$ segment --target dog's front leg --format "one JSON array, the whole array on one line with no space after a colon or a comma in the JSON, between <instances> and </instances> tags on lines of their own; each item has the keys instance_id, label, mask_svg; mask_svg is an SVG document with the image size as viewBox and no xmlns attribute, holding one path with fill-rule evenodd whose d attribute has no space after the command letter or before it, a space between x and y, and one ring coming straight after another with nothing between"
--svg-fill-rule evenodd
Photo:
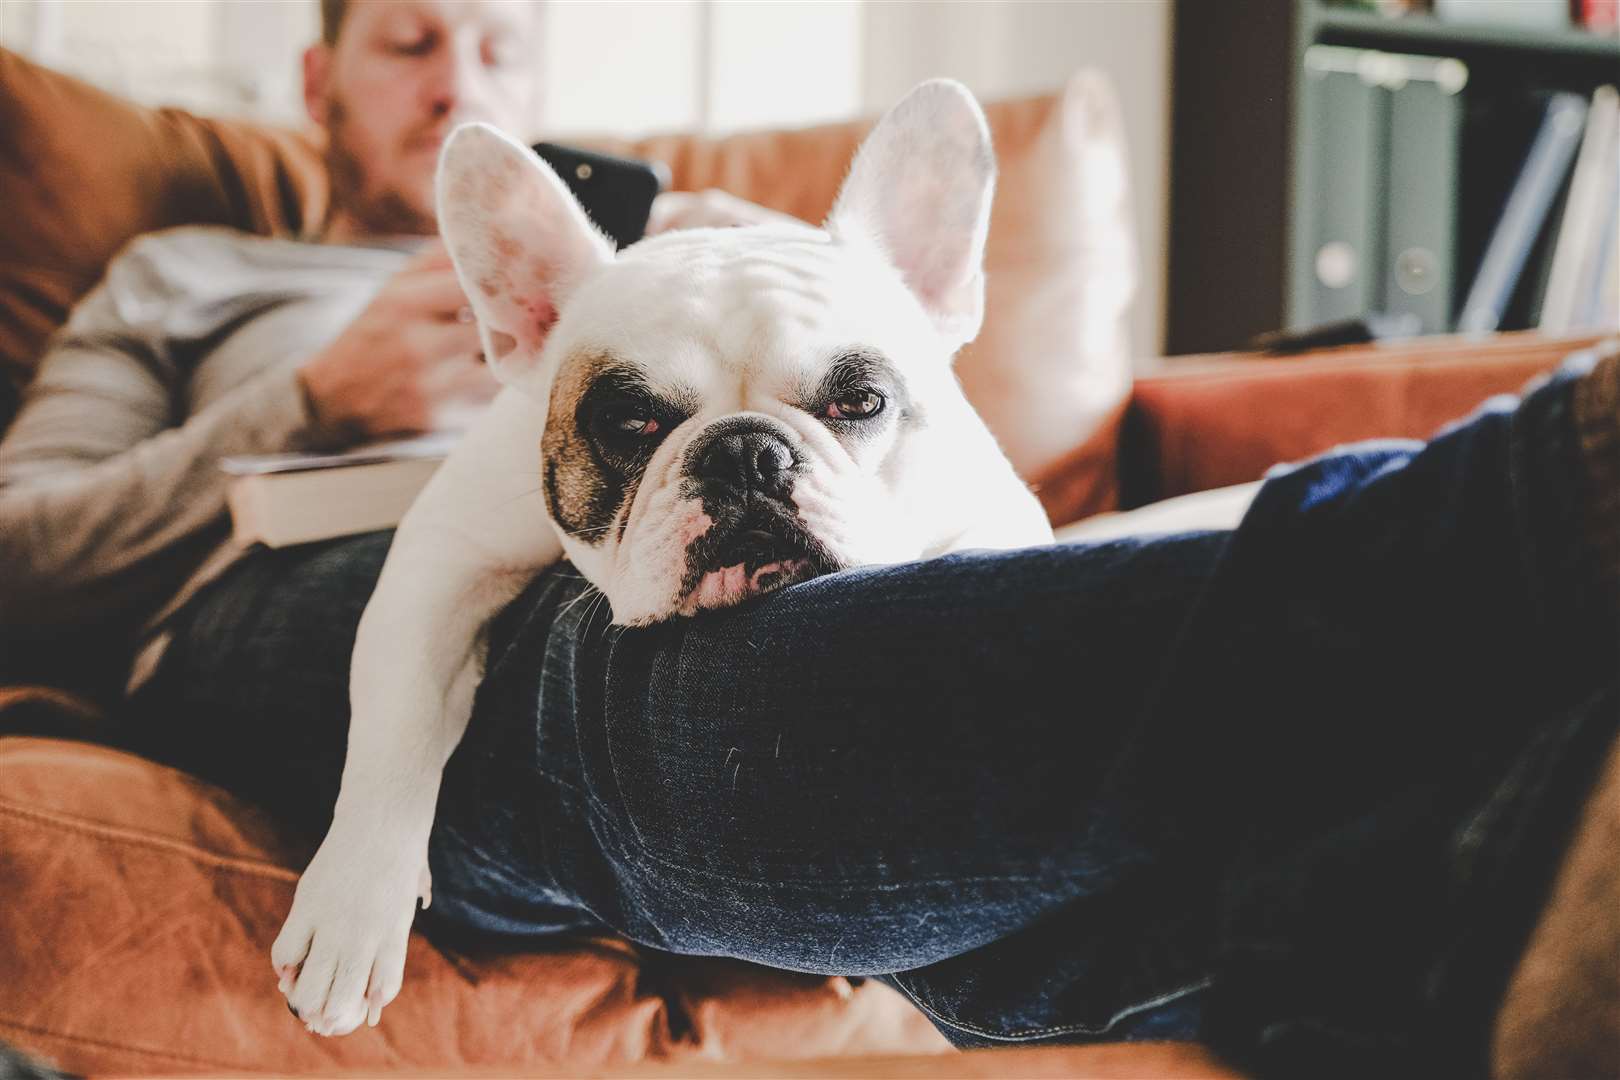
<instances>
[{"instance_id":1,"label":"dog's front leg","mask_svg":"<svg viewBox=\"0 0 1620 1080\"><path fill-rule=\"evenodd\" d=\"M509 389L448 459L402 521L372 599L361 618L351 669L351 717L347 756L332 826L297 887L291 912L272 949L272 961L290 1005L313 1032L343 1035L366 1020L373 1024L401 986L408 935L417 899L431 896L425 855L443 768L465 730L482 669L488 621L543 567L559 558L561 547L543 510L538 451L543 412Z\"/></svg>"}]
</instances>

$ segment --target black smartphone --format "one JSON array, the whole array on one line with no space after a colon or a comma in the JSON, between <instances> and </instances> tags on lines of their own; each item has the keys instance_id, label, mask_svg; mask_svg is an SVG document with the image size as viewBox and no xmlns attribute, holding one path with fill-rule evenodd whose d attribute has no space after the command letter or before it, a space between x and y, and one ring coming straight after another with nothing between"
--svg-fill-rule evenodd
<instances>
[{"instance_id":1,"label":"black smartphone","mask_svg":"<svg viewBox=\"0 0 1620 1080\"><path fill-rule=\"evenodd\" d=\"M593 222L621 248L638 241L644 235L654 197L664 188L667 170L662 163L615 156L554 143L540 142L532 148L568 185Z\"/></svg>"}]
</instances>

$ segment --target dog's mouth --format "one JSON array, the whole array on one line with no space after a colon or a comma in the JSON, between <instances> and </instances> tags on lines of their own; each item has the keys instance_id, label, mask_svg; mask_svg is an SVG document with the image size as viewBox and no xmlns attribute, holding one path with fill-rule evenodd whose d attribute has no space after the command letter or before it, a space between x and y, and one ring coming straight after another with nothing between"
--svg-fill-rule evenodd
<instances>
[{"instance_id":1,"label":"dog's mouth","mask_svg":"<svg viewBox=\"0 0 1620 1080\"><path fill-rule=\"evenodd\" d=\"M687 546L687 566L676 613L690 616L701 610L723 607L839 569L840 562L796 517L773 505L755 505L713 525Z\"/></svg>"}]
</instances>

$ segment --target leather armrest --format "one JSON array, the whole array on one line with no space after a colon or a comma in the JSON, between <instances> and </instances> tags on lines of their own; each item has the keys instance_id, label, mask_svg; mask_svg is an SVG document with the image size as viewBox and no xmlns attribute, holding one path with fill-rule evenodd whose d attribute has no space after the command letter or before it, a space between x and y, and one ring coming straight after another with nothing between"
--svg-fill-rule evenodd
<instances>
[{"instance_id":1,"label":"leather armrest","mask_svg":"<svg viewBox=\"0 0 1620 1080\"><path fill-rule=\"evenodd\" d=\"M1273 464L1305 458L1344 443L1384 437L1427 438L1444 425L1464 416L1493 394L1518 392L1528 380L1556 366L1567 354L1594 343L1594 336L1550 338L1530 331L1478 339L1438 336L1398 346L1353 346L1282 358L1230 353L1168 360L1162 372L1137 380L1121 436L1119 462L1122 506L1138 506L1164 498L1257 480Z\"/></svg>"}]
</instances>

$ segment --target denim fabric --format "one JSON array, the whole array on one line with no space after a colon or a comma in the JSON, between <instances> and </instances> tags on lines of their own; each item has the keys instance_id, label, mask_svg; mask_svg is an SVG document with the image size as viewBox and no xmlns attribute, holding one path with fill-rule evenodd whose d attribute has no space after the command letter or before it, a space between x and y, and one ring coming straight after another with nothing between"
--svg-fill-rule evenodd
<instances>
[{"instance_id":1,"label":"denim fabric","mask_svg":"<svg viewBox=\"0 0 1620 1080\"><path fill-rule=\"evenodd\" d=\"M520 937L605 925L655 949L732 956L799 970L885 977L961 1044L1201 1036L1251 1068L1280 1075L1478 1069L1490 1015L1542 897L1575 807L1616 725L1620 613L1587 546L1591 498L1568 413L1574 366L1523 402L1501 399L1433 442L1361 445L1276 473L1238 531L953 557L819 578L736 610L629 632L610 627L600 599L565 565L543 575L499 617L469 732L448 766L431 847L437 921ZM131 743L237 788L313 831L329 816L342 761L348 647L387 544L386 534L253 558L190 606L158 677L132 705Z\"/></svg>"},{"instance_id":2,"label":"denim fabric","mask_svg":"<svg viewBox=\"0 0 1620 1080\"><path fill-rule=\"evenodd\" d=\"M1168 541L969 555L837 575L793 588L748 609L629 633L613 629L576 580L547 576L507 612L468 736L448 767L432 849L436 914L510 933L550 932L580 909L647 945L672 951L730 955L793 970L888 975L960 1041L1098 1034L1126 1037L1136 1022L1164 1035L1159 1018L1140 1015L1198 988L1197 975L1166 989L1159 973L1186 970L1142 941L1154 929L1090 940L1089 927L1132 924L1129 882L1146 869L1143 855L1097 833L1095 791L1163 661L1163 651L1226 544L1224 533ZM526 726L483 719L529 714ZM1032 1000L1032 978L1048 986Z\"/></svg>"}]
</instances>

